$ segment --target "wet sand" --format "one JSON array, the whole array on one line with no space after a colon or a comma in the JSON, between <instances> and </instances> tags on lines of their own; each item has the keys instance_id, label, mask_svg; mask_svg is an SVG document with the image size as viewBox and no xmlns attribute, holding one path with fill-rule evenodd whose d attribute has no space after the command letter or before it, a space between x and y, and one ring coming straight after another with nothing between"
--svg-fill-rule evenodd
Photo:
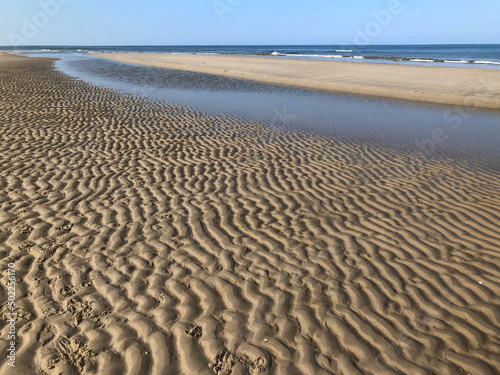
<instances>
[{"instance_id":1,"label":"wet sand","mask_svg":"<svg viewBox=\"0 0 500 375\"><path fill-rule=\"evenodd\" d=\"M17 369L7 368L5 355L0 358L0 373L11 374L385 374L498 374L500 370L500 231L500 176L496 172L474 169L464 161L403 153L359 142L353 143L297 132L282 132L262 124L249 124L235 117L203 115L186 107L171 106L93 86L55 71L50 60L0 55L0 267L5 272L10 261L17 266ZM8 324L0 320L0 352L6 353ZM7 292L4 272L0 288L1 313L5 317Z\"/></svg>"},{"instance_id":2,"label":"wet sand","mask_svg":"<svg viewBox=\"0 0 500 375\"><path fill-rule=\"evenodd\" d=\"M95 53L89 55L127 63L205 73L286 86L343 93L453 105L500 109L500 70L491 69L401 65L391 64L345 62L241 56L213 56L203 55L119 53Z\"/></svg>"}]
</instances>

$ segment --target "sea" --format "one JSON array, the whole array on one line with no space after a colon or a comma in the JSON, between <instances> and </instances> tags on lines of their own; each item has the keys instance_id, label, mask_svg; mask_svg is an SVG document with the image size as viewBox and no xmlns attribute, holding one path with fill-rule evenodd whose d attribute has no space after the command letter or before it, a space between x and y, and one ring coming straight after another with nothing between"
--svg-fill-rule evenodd
<instances>
[{"instance_id":1,"label":"sea","mask_svg":"<svg viewBox=\"0 0 500 375\"><path fill-rule=\"evenodd\" d=\"M494 68L500 68L500 44L454 44L452 45L316 45L303 45L223 46L42 46L0 47L0 50L11 50L20 53L76 53L97 52L120 53L212 54L217 55L235 55L266 56L291 58L367 62L398 64L428 65Z\"/></svg>"}]
</instances>

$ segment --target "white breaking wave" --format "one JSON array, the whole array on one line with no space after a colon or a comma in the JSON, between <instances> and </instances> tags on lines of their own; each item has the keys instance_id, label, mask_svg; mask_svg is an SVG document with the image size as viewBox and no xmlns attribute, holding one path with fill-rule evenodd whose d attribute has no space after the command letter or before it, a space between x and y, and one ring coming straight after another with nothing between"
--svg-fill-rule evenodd
<instances>
[{"instance_id":1,"label":"white breaking wave","mask_svg":"<svg viewBox=\"0 0 500 375\"><path fill-rule=\"evenodd\" d=\"M500 65L500 62L486 61L474 61L474 64L485 64Z\"/></svg>"},{"instance_id":2,"label":"white breaking wave","mask_svg":"<svg viewBox=\"0 0 500 375\"><path fill-rule=\"evenodd\" d=\"M278 55L273 55L276 56L299 57L320 58L335 58L342 59L340 58L349 59L364 59L364 57L362 56L354 56L334 55L329 55L309 54L282 54Z\"/></svg>"},{"instance_id":3,"label":"white breaking wave","mask_svg":"<svg viewBox=\"0 0 500 375\"><path fill-rule=\"evenodd\" d=\"M296 57L306 57L325 58L342 58L345 56L339 55L329 55L309 54L305 54L287 53L289 54L277 52L276 51L272 53L269 55L276 56Z\"/></svg>"},{"instance_id":4,"label":"white breaking wave","mask_svg":"<svg viewBox=\"0 0 500 375\"><path fill-rule=\"evenodd\" d=\"M341 58L344 56L340 55L321 55L303 54L290 54L286 56L307 57L311 57L328 58Z\"/></svg>"},{"instance_id":5,"label":"white breaking wave","mask_svg":"<svg viewBox=\"0 0 500 375\"><path fill-rule=\"evenodd\" d=\"M34 50L22 50L21 53L57 53L61 52L59 50L45 49L36 49Z\"/></svg>"}]
</instances>

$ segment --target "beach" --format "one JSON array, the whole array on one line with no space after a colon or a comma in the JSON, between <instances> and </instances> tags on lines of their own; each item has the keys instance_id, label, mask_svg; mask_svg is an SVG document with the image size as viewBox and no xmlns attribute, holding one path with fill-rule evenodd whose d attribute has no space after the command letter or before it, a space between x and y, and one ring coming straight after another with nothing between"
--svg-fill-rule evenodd
<instances>
[{"instance_id":1,"label":"beach","mask_svg":"<svg viewBox=\"0 0 500 375\"><path fill-rule=\"evenodd\" d=\"M127 63L204 73L260 82L309 89L368 96L417 101L460 106L490 108L500 109L500 69L491 69L384 64L383 63L326 61L269 57L211 55L136 53L89 53L89 55Z\"/></svg>"},{"instance_id":2,"label":"beach","mask_svg":"<svg viewBox=\"0 0 500 375\"><path fill-rule=\"evenodd\" d=\"M362 141L352 142L300 131L285 130L227 115L206 114L187 107L167 105L149 98L122 93L74 79L55 69L52 60L0 54L0 264L3 276L0 286L0 352L9 351L6 271L12 263L16 273L16 368L9 367L4 354L0 360L1 374L152 374L252 374L385 374L494 375L500 373L500 173L463 160L401 151ZM213 56L98 55L124 62L200 72L299 87L462 105L500 108L500 71L472 69L395 66ZM474 89L485 79L484 89ZM315 76L326 73L320 83ZM420 71L427 73L414 82Z\"/></svg>"}]
</instances>

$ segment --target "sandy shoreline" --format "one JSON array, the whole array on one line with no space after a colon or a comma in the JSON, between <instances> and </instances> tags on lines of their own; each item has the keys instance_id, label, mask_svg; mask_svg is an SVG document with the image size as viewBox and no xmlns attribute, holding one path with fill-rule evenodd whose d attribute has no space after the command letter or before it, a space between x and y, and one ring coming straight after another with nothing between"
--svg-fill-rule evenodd
<instances>
[{"instance_id":1,"label":"sandy shoreline","mask_svg":"<svg viewBox=\"0 0 500 375\"><path fill-rule=\"evenodd\" d=\"M16 370L8 368L4 354L0 359L0 374L152 374L258 375L263 374L393 374L494 375L500 373L500 231L500 175L448 159L432 159L360 143L354 144L296 132L277 132L262 124L249 124L237 118L204 114L76 81L53 69L51 60L4 55L0 57L0 269L15 262L17 309ZM7 353L7 289L3 273L0 288L0 352Z\"/></svg>"},{"instance_id":2,"label":"sandy shoreline","mask_svg":"<svg viewBox=\"0 0 500 375\"><path fill-rule=\"evenodd\" d=\"M100 53L90 55L117 61L135 64L219 75L235 78L302 88L352 94L465 106L500 109L500 70L473 68L421 66L387 64L305 60L261 57L150 54L125 53Z\"/></svg>"}]
</instances>

